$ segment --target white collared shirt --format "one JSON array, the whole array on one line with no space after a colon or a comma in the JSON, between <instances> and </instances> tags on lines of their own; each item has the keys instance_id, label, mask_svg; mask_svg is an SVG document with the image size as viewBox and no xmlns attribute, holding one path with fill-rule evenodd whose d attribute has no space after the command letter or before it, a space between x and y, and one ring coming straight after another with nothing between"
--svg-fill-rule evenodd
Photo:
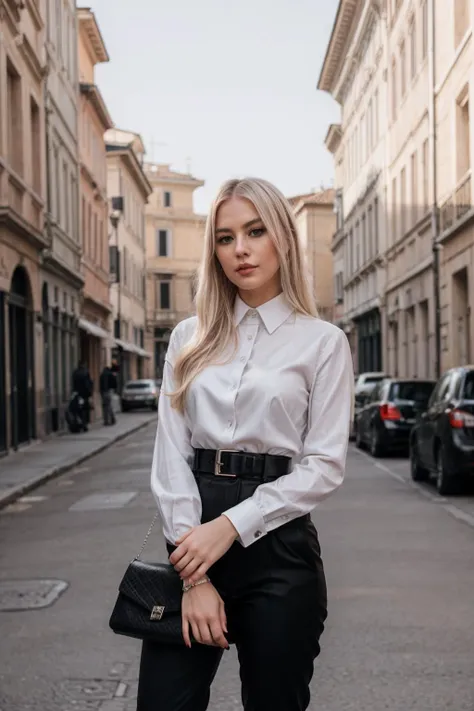
<instances>
[{"instance_id":1,"label":"white collared shirt","mask_svg":"<svg viewBox=\"0 0 474 711\"><path fill-rule=\"evenodd\" d=\"M193 526L200 525L201 499L192 471L194 448L229 449L289 456L292 460L290 473L272 482L261 484L252 497L224 512L239 532L239 539L244 547L286 522L310 512L342 483L347 450L352 397L353 369L350 350L345 334L336 326L317 318L296 314L288 304L284 296L280 295L256 309L250 309L238 296L235 303L235 322L238 333L238 347L231 360L223 364L207 366L190 385L184 416L173 409L165 393L174 390L173 365L180 350L193 336L197 321L195 316L182 322L172 332L164 368L151 480L152 489L160 510L165 538L172 543Z\"/></svg>"}]
</instances>

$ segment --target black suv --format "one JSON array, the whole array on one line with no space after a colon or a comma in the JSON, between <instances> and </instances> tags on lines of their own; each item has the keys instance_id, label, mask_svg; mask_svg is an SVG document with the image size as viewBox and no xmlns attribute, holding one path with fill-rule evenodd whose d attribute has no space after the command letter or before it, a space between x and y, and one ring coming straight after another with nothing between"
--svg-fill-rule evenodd
<instances>
[{"instance_id":1,"label":"black suv","mask_svg":"<svg viewBox=\"0 0 474 711\"><path fill-rule=\"evenodd\" d=\"M355 425L355 434L356 444L359 448L367 444L372 455L378 457L392 450L401 448L407 450L411 429L415 422L417 412L425 408L435 385L435 381L412 379L387 378L377 383L358 413Z\"/></svg>"},{"instance_id":2,"label":"black suv","mask_svg":"<svg viewBox=\"0 0 474 711\"><path fill-rule=\"evenodd\" d=\"M437 383L425 411L418 418L410 436L410 454L411 474L414 481L426 481L435 472L438 492L442 495L460 493L466 480L470 477L474 477L474 366L454 368L446 372Z\"/></svg>"}]
</instances>

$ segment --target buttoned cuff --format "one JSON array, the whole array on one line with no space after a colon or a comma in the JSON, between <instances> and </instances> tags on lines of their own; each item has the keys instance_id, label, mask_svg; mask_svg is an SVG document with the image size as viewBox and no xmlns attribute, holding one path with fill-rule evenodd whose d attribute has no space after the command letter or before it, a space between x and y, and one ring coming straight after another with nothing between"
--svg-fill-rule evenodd
<instances>
[{"instance_id":1,"label":"buttoned cuff","mask_svg":"<svg viewBox=\"0 0 474 711\"><path fill-rule=\"evenodd\" d=\"M250 545L267 533L263 514L253 500L249 498L228 510L223 513L233 524L239 535L238 541L245 547Z\"/></svg>"}]
</instances>

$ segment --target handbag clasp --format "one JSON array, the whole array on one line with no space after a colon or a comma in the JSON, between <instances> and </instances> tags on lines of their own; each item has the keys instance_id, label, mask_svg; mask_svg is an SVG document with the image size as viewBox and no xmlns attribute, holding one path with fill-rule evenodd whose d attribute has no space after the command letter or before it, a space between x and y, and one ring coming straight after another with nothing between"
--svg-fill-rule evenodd
<instances>
[{"instance_id":1,"label":"handbag clasp","mask_svg":"<svg viewBox=\"0 0 474 711\"><path fill-rule=\"evenodd\" d=\"M164 606L154 606L151 611L150 620L154 621L158 621L161 620L164 612L165 608Z\"/></svg>"}]
</instances>

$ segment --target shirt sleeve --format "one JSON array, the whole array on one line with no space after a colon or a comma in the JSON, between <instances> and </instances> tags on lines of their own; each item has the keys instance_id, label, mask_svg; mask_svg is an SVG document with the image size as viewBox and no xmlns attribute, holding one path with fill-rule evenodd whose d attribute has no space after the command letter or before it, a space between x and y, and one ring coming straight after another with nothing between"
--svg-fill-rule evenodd
<instances>
[{"instance_id":1,"label":"shirt sleeve","mask_svg":"<svg viewBox=\"0 0 474 711\"><path fill-rule=\"evenodd\" d=\"M194 452L191 442L191 433L186 423L185 416L171 407L171 401L168 393L173 393L175 386L173 364L177 349L175 330L171 337L164 367L158 411L158 423L153 456L151 476L151 488L157 503L163 526L163 533L166 540L174 545L177 539L191 528L200 524L202 509L201 499L192 470Z\"/></svg>"},{"instance_id":2,"label":"shirt sleeve","mask_svg":"<svg viewBox=\"0 0 474 711\"><path fill-rule=\"evenodd\" d=\"M291 472L272 482L260 485L251 497L224 512L238 532L240 544L246 547L270 531L291 520L311 512L316 506L340 486L343 482L349 435L353 387L353 369L351 352L345 334L338 328L329 338L320 355L309 398L307 432L303 442L301 459L294 466Z\"/></svg>"}]
</instances>

